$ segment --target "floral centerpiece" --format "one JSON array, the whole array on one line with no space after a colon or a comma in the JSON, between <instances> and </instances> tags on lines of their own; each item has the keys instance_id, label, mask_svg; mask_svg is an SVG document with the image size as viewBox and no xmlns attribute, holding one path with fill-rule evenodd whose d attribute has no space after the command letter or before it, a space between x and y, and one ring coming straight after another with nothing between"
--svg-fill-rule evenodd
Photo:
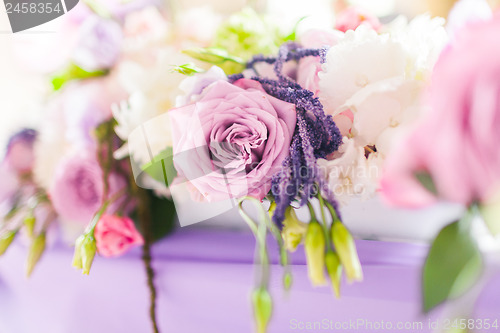
<instances>
[{"instance_id":1,"label":"floral centerpiece","mask_svg":"<svg viewBox=\"0 0 500 333\"><path fill-rule=\"evenodd\" d=\"M494 127L497 121L494 78L496 52L486 57L485 41L466 35L444 51L434 73L434 66L448 40L443 19L420 15L409 22L401 17L386 25L360 8L351 7L339 14L335 28L300 31L300 23L284 32L272 19L249 8L224 19L206 9L181 12L139 0L120 7L111 2L89 1L68 14L63 26L76 42L70 45L65 63L52 77L53 92L48 99L45 121L36 129L23 129L10 138L0 170L7 181L0 196L5 216L0 227L0 255L5 252L18 234L30 241L26 274L31 275L57 227L63 232L63 241L75 244L73 266L89 274L96 253L106 257L120 256L135 246L141 246L151 297L150 315L154 332L160 331L156 321L154 272L151 263L151 245L172 230L176 213L181 226L203 220L194 214L216 206L215 215L236 205L257 240L257 282L251 298L257 332L265 332L274 308L269 291L270 265L267 244L271 235L279 246L285 291L294 285L289 256L303 243L307 261L308 275L313 286L330 285L336 297L340 297L342 276L350 282L362 281L363 274L353 237L344 223L338 207L348 204L351 196L369 198L381 193L395 204L412 205L431 202L439 196L471 207L466 217L442 230L432 247L424 271L424 307L426 311L473 283L482 265L475 241L467 236L470 218L479 210L495 234L498 230L498 179ZM461 248L464 256L440 268L438 262L455 247ZM445 267L449 268L446 282L459 280L463 286L437 289ZM485 40L497 26L498 20L475 28ZM468 81L456 82L450 73L460 67ZM199 17L203 29L194 29L188 22ZM308 211L307 219L299 219L297 211L302 208ZM429 103L424 96L427 89L431 91ZM449 172L449 165L456 165L456 173ZM428 133L439 135L439 143Z\"/></svg>"}]
</instances>

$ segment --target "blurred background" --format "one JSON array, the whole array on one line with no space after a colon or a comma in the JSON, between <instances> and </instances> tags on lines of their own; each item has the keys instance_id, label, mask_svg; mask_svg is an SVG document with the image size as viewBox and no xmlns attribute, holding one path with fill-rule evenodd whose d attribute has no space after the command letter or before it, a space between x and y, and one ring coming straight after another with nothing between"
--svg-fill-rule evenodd
<instances>
[{"instance_id":1,"label":"blurred background","mask_svg":"<svg viewBox=\"0 0 500 333\"><path fill-rule=\"evenodd\" d=\"M5 140L21 126L34 126L43 114L40 109L50 89L48 74L62 65L65 55L58 45L66 36L61 26L66 16L60 17L50 22L17 34L12 34L3 2L1 2L0 15L0 93L2 120L0 124L0 147L5 147ZM335 19L335 13L352 4L363 6L386 22L398 15L403 14L411 17L427 12L434 16L447 16L456 0L310 0L306 2L297 0L178 0L166 4L167 8L178 11L198 7L209 8L222 17L249 5L267 12L284 26L289 26L302 17L311 16L300 25L304 29L311 27L331 27ZM498 0L488 0L491 6L497 6ZM483 2L479 0L469 0L470 3ZM64 43L71 44L72 40L66 39ZM122 0L128 3L132 0Z\"/></svg>"}]
</instances>

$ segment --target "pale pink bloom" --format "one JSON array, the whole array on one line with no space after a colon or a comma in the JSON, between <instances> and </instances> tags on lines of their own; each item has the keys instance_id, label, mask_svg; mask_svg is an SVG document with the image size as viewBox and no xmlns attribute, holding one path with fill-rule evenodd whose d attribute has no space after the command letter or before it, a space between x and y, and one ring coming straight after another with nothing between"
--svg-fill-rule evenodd
<instances>
[{"instance_id":1,"label":"pale pink bloom","mask_svg":"<svg viewBox=\"0 0 500 333\"><path fill-rule=\"evenodd\" d=\"M55 171L55 177L51 184L49 191L49 195L56 211L63 220L73 222L85 224L89 223L94 216L101 207L105 199L108 199L125 187L125 181L122 177L115 174L110 174L108 179L109 191L108 197L104 199L104 192L105 188L103 172L99 164L96 159L96 155L94 151L79 151L77 150L62 159ZM110 211L117 206L119 202L115 202L115 206L110 207Z\"/></svg>"},{"instance_id":2,"label":"pale pink bloom","mask_svg":"<svg viewBox=\"0 0 500 333\"><path fill-rule=\"evenodd\" d=\"M444 51L436 65L430 90L429 102L431 110L408 138L402 142L387 163L382 185L383 192L386 198L394 204L413 206L429 202L432 196L416 181L415 174L421 172L428 173L432 178L440 198L467 205L477 201L485 202L500 190L500 150L498 146L500 139L500 78L500 44L490 42L497 38L497 33L500 29L500 16L496 16L491 21L475 24L457 33L455 41Z\"/></svg>"},{"instance_id":3,"label":"pale pink bloom","mask_svg":"<svg viewBox=\"0 0 500 333\"><path fill-rule=\"evenodd\" d=\"M349 30L354 30L361 25L366 25L373 29L377 31L381 28L381 24L377 17L369 12L360 7L352 6L341 12L337 17L335 27L337 30L345 32Z\"/></svg>"}]
</instances>

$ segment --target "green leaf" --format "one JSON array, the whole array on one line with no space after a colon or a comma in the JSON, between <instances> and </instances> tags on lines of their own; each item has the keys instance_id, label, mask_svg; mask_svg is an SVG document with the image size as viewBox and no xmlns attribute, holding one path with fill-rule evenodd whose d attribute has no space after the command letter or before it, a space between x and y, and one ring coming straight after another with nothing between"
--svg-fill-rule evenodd
<instances>
[{"instance_id":1,"label":"green leaf","mask_svg":"<svg viewBox=\"0 0 500 333\"><path fill-rule=\"evenodd\" d=\"M176 66L175 65L171 72L176 72L184 75L191 76L198 73L203 73L204 71L203 69L198 67L193 63L188 63L182 65Z\"/></svg>"},{"instance_id":2,"label":"green leaf","mask_svg":"<svg viewBox=\"0 0 500 333\"><path fill-rule=\"evenodd\" d=\"M176 176L177 172L174 166L173 159L173 151L172 147L167 147L166 149L156 156L155 156L153 161L143 166L142 165L142 170L148 174L149 176L158 181L165 184L167 188Z\"/></svg>"},{"instance_id":3,"label":"green leaf","mask_svg":"<svg viewBox=\"0 0 500 333\"><path fill-rule=\"evenodd\" d=\"M171 199L164 198L160 198L153 193L152 191L148 191L150 198L151 226L152 228L153 240L156 241L161 239L174 230L175 226L175 219L176 215L175 206Z\"/></svg>"},{"instance_id":4,"label":"green leaf","mask_svg":"<svg viewBox=\"0 0 500 333\"><path fill-rule=\"evenodd\" d=\"M437 189L433 180L430 174L424 171L419 172L415 173L415 176L422 186L426 189L431 193L435 195L439 194L438 193Z\"/></svg>"},{"instance_id":5,"label":"green leaf","mask_svg":"<svg viewBox=\"0 0 500 333\"><path fill-rule=\"evenodd\" d=\"M160 240L173 231L175 227L176 212L174 203L171 199L157 196L154 191L141 189L141 191L145 191L149 202L149 209L148 213L150 216L150 229L153 241L157 241ZM138 208L129 215L138 230L144 235L145 232L140 224Z\"/></svg>"},{"instance_id":6,"label":"green leaf","mask_svg":"<svg viewBox=\"0 0 500 333\"><path fill-rule=\"evenodd\" d=\"M238 57L234 56L230 54L224 49L216 47L210 47L206 48L192 48L184 50L181 52L195 59L218 66L225 70L226 74L232 74L242 72L245 68L245 61Z\"/></svg>"},{"instance_id":7,"label":"green leaf","mask_svg":"<svg viewBox=\"0 0 500 333\"><path fill-rule=\"evenodd\" d=\"M472 237L470 231L470 223L471 215L469 214L460 221L452 223L442 229L434 241L430 250L424 266L423 277L423 304L424 312L428 312L448 299L459 297L475 284L482 272L482 257L475 241Z\"/></svg>"},{"instance_id":8,"label":"green leaf","mask_svg":"<svg viewBox=\"0 0 500 333\"><path fill-rule=\"evenodd\" d=\"M74 80L91 78L105 75L109 72L105 70L101 70L90 72L86 71L75 64L71 62L64 70L54 75L51 80L54 92L60 89L68 82Z\"/></svg>"}]
</instances>

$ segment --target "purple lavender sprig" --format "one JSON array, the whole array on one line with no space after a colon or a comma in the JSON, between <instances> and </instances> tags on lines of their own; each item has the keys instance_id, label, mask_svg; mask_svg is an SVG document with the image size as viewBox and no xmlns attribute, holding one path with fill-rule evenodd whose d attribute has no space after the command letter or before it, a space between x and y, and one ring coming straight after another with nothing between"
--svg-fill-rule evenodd
<instances>
[{"instance_id":1,"label":"purple lavender sprig","mask_svg":"<svg viewBox=\"0 0 500 333\"><path fill-rule=\"evenodd\" d=\"M324 158L338 149L342 141L342 137L331 116L325 114L321 103L311 91L304 89L297 83L283 74L283 65L288 61L297 61L302 58L310 56L324 57L325 49L305 49L294 43L287 43L282 46L277 57L256 56L247 64L247 68L253 68L256 63L263 62L274 65L274 71L279 80L273 80L260 77L252 77L251 79L260 82L267 93L279 99L296 105L297 119L297 124L290 148L290 153L283 163L281 170L272 177L272 193L276 202L276 209L273 215L273 221L281 226L286 208L295 200L299 200L301 206L305 204L321 190L326 199L336 210L339 217L338 206L333 194L329 189L326 181L319 171L317 163L317 158ZM234 75L229 78L232 82L244 77L241 75Z\"/></svg>"}]
</instances>

